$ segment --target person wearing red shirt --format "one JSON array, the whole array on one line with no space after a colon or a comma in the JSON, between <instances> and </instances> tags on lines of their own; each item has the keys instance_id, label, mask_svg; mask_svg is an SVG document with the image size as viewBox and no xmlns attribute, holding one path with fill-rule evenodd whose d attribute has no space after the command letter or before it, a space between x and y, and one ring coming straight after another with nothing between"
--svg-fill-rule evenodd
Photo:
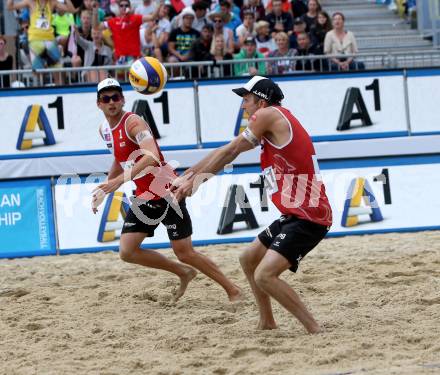
<instances>
[{"instance_id":1,"label":"person wearing red shirt","mask_svg":"<svg viewBox=\"0 0 440 375\"><path fill-rule=\"evenodd\" d=\"M228 144L212 152L174 181L172 190L178 200L193 194L199 185L228 165L241 153L257 147L261 147L261 163L267 193L271 195L271 199L282 215L261 233L240 257L240 263L253 291L259 309L260 317L258 329L273 329L277 327L273 316L270 297L274 298L301 322L309 333L320 333L320 327L294 290L284 281L279 278L280 274L289 269L293 272L297 271L299 263L326 235L332 223L332 212L319 171L314 148L310 137L300 123L288 110L280 105L284 96L280 88L270 79L256 75L243 87L232 90L243 99L242 107L249 115L249 126L238 136Z\"/></svg>"},{"instance_id":2,"label":"person wearing red shirt","mask_svg":"<svg viewBox=\"0 0 440 375\"><path fill-rule=\"evenodd\" d=\"M159 7L152 14L146 15L132 14L130 0L119 0L118 4L119 10L119 16L110 19L99 24L98 19L98 8L99 4L95 1L93 9L93 27L103 29L107 28L111 30L114 44L114 56L117 64L123 65L131 63L141 56L141 46L139 30L142 24L157 18Z\"/></svg>"},{"instance_id":3,"label":"person wearing red shirt","mask_svg":"<svg viewBox=\"0 0 440 375\"><path fill-rule=\"evenodd\" d=\"M173 166L166 162L148 124L136 114L124 111L125 101L120 83L111 77L99 82L97 89L97 105L106 118L98 130L114 158L107 180L93 191L92 210L95 214L106 195L115 191L125 182L132 181L136 185L135 196L130 199L131 205L125 217L120 239L119 255L123 261L168 271L180 277L180 286L174 296L176 300L184 294L188 284L196 275L194 267L222 286L226 292L230 301L235 302L242 299L241 289L225 276L216 264L206 256L194 250L191 239L193 225L184 200L177 204L173 201L169 191L169 186L176 176ZM139 247L146 237L152 237L160 223L166 227L171 246L180 263L170 259L164 255L151 249L144 251Z\"/></svg>"}]
</instances>

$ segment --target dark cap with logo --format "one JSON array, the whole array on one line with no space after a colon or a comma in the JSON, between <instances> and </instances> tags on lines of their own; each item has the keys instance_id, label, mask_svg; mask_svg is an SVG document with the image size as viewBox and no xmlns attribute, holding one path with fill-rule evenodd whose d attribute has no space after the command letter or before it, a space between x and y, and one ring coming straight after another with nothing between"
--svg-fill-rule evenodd
<instances>
[{"instance_id":1,"label":"dark cap with logo","mask_svg":"<svg viewBox=\"0 0 440 375\"><path fill-rule=\"evenodd\" d=\"M259 76L254 76L250 81L246 83L243 87L231 90L238 95L242 97L247 94L251 93L262 99L267 101L270 104L279 104L284 97L283 93L277 84L270 79L265 77Z\"/></svg>"},{"instance_id":2,"label":"dark cap with logo","mask_svg":"<svg viewBox=\"0 0 440 375\"><path fill-rule=\"evenodd\" d=\"M246 44L251 44L256 45L256 41L254 37L250 36L246 38L243 43Z\"/></svg>"}]
</instances>

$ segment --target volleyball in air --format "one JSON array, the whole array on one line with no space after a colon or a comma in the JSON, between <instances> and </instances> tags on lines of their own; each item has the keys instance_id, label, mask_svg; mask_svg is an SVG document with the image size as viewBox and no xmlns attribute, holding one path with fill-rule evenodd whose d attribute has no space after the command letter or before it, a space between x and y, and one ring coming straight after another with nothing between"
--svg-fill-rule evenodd
<instances>
[{"instance_id":1,"label":"volleyball in air","mask_svg":"<svg viewBox=\"0 0 440 375\"><path fill-rule=\"evenodd\" d=\"M135 61L131 66L129 72L129 81L134 90L142 94L147 95L158 93L165 85L167 81L167 73L165 68L159 60L153 57L146 56Z\"/></svg>"}]
</instances>

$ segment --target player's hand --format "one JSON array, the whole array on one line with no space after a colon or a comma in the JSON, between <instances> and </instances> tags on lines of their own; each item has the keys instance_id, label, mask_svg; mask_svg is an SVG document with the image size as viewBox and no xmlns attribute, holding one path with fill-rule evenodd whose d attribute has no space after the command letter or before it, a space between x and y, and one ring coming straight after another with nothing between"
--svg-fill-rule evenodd
<instances>
[{"instance_id":1,"label":"player's hand","mask_svg":"<svg viewBox=\"0 0 440 375\"><path fill-rule=\"evenodd\" d=\"M124 182L124 174L121 174L115 178L111 179L106 182L102 184L98 185L98 189L102 190L107 194L111 193L117 190Z\"/></svg>"},{"instance_id":2,"label":"player's hand","mask_svg":"<svg viewBox=\"0 0 440 375\"><path fill-rule=\"evenodd\" d=\"M174 192L175 199L179 202L183 199L192 195L195 191L194 187L193 186L193 181L192 179L188 179L182 183L181 184Z\"/></svg>"},{"instance_id":3,"label":"player's hand","mask_svg":"<svg viewBox=\"0 0 440 375\"><path fill-rule=\"evenodd\" d=\"M170 191L174 194L174 198L178 201L179 201L185 197L190 196L192 192L193 179L192 178L194 174L191 170L190 172L186 172L182 175L174 179L171 186Z\"/></svg>"},{"instance_id":4,"label":"player's hand","mask_svg":"<svg viewBox=\"0 0 440 375\"><path fill-rule=\"evenodd\" d=\"M106 194L105 192L97 187L92 192L92 200L91 205L92 211L95 215L98 211L98 207L101 205L105 198Z\"/></svg>"}]
</instances>

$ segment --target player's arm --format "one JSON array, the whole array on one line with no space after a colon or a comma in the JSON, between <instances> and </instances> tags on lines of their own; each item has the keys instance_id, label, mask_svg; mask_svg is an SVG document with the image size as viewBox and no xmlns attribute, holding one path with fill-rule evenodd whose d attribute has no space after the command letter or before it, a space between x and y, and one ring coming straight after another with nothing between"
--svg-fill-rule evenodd
<instances>
[{"instance_id":1,"label":"player's arm","mask_svg":"<svg viewBox=\"0 0 440 375\"><path fill-rule=\"evenodd\" d=\"M260 145L262 136L267 132L270 121L270 113L264 109L258 111L251 118L248 127L238 136L229 143L212 152L194 166L185 171L182 182L178 181L179 186L175 191L176 198L179 200L186 196L190 196L198 187L202 183L223 169L228 164L235 160L237 156L243 152L250 150Z\"/></svg>"},{"instance_id":2,"label":"player's arm","mask_svg":"<svg viewBox=\"0 0 440 375\"><path fill-rule=\"evenodd\" d=\"M31 5L30 0L24 0L17 2L13 3L15 2L12 0L8 0L7 3L7 10L11 11L18 10L28 7L29 8L31 8Z\"/></svg>"},{"instance_id":3,"label":"player's arm","mask_svg":"<svg viewBox=\"0 0 440 375\"><path fill-rule=\"evenodd\" d=\"M111 179L115 178L123 173L123 169L120 164L119 162L118 162L114 159L111 167L108 173L107 180L111 180Z\"/></svg>"}]
</instances>

